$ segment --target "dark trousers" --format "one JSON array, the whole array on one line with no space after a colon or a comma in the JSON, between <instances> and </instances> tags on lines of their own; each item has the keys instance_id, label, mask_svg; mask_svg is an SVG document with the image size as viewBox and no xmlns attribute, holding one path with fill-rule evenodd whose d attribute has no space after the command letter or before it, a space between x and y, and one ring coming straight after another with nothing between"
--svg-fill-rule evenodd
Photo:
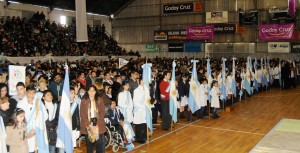
<instances>
[{"instance_id":1,"label":"dark trousers","mask_svg":"<svg viewBox=\"0 0 300 153\"><path fill-rule=\"evenodd\" d=\"M197 116L198 118L202 118L207 114L206 111L206 106L202 106L197 112Z\"/></svg>"},{"instance_id":2,"label":"dark trousers","mask_svg":"<svg viewBox=\"0 0 300 153\"><path fill-rule=\"evenodd\" d=\"M293 88L296 88L296 78L290 78L290 83Z\"/></svg>"},{"instance_id":3,"label":"dark trousers","mask_svg":"<svg viewBox=\"0 0 300 153\"><path fill-rule=\"evenodd\" d=\"M279 80L280 79L274 79L273 82L273 87L278 88L280 87Z\"/></svg>"},{"instance_id":4,"label":"dark trousers","mask_svg":"<svg viewBox=\"0 0 300 153\"><path fill-rule=\"evenodd\" d=\"M217 116L217 108L212 108L212 114L213 116Z\"/></svg>"},{"instance_id":5,"label":"dark trousers","mask_svg":"<svg viewBox=\"0 0 300 153\"><path fill-rule=\"evenodd\" d=\"M100 134L99 137L99 139L93 143L89 140L87 133L85 136L86 141L87 153L93 153L94 148L96 149L96 153L104 153L105 151L105 139L104 134Z\"/></svg>"},{"instance_id":6,"label":"dark trousers","mask_svg":"<svg viewBox=\"0 0 300 153\"><path fill-rule=\"evenodd\" d=\"M137 141L143 143L145 143L147 140L147 127L146 123L141 123L143 124L135 124L135 130L136 138L135 136L136 140Z\"/></svg>"},{"instance_id":7,"label":"dark trousers","mask_svg":"<svg viewBox=\"0 0 300 153\"><path fill-rule=\"evenodd\" d=\"M158 112L158 105L159 105L157 102L155 105L154 103L154 108L150 109L152 110L152 122L153 124L157 124Z\"/></svg>"},{"instance_id":8,"label":"dark trousers","mask_svg":"<svg viewBox=\"0 0 300 153\"><path fill-rule=\"evenodd\" d=\"M162 113L162 129L164 130L168 130L171 126L171 116L169 110L169 100L163 100L161 101Z\"/></svg>"},{"instance_id":9,"label":"dark trousers","mask_svg":"<svg viewBox=\"0 0 300 153\"><path fill-rule=\"evenodd\" d=\"M123 127L119 124L114 124L116 125L112 125L114 126L116 131L121 135L123 142L124 140L124 132Z\"/></svg>"}]
</instances>

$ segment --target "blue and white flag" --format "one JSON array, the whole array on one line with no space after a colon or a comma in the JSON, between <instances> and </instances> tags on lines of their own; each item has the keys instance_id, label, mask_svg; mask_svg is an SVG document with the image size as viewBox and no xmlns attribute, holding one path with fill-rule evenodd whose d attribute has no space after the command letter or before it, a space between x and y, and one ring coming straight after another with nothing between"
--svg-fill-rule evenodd
<instances>
[{"instance_id":1,"label":"blue and white flag","mask_svg":"<svg viewBox=\"0 0 300 153\"><path fill-rule=\"evenodd\" d=\"M279 79L280 89L282 87L282 83L281 70L281 60L279 60Z\"/></svg>"},{"instance_id":2,"label":"blue and white flag","mask_svg":"<svg viewBox=\"0 0 300 153\"><path fill-rule=\"evenodd\" d=\"M233 91L235 98L236 96L237 93L236 92L236 82L235 75L236 67L235 62L236 58L232 58L233 62L232 73L232 83L231 87Z\"/></svg>"},{"instance_id":3,"label":"blue and white flag","mask_svg":"<svg viewBox=\"0 0 300 153\"><path fill-rule=\"evenodd\" d=\"M172 63L172 77L170 83L170 93L169 97L170 97L169 101L169 105L170 115L171 115L174 122L175 124L177 121L177 98L176 85L175 74L175 70L176 64L174 60Z\"/></svg>"},{"instance_id":4,"label":"blue and white flag","mask_svg":"<svg viewBox=\"0 0 300 153\"><path fill-rule=\"evenodd\" d=\"M254 83L257 93L259 91L257 78L255 77L254 76ZM257 75L257 60L255 57L254 68L255 72L255 76Z\"/></svg>"},{"instance_id":5,"label":"blue and white flag","mask_svg":"<svg viewBox=\"0 0 300 153\"><path fill-rule=\"evenodd\" d=\"M211 93L210 95L211 91L210 93L211 88L212 87L210 87L213 80L212 77L212 72L210 63L210 59L208 57L207 62L207 73L208 79L207 77L208 83L208 99L210 103L211 101Z\"/></svg>"},{"instance_id":6,"label":"blue and white flag","mask_svg":"<svg viewBox=\"0 0 300 153\"><path fill-rule=\"evenodd\" d=\"M266 84L266 81L264 75L264 62L263 64L264 59L262 57L261 60L261 71L262 73L260 77L261 77L261 84L263 88Z\"/></svg>"},{"instance_id":7,"label":"blue and white flag","mask_svg":"<svg viewBox=\"0 0 300 153\"><path fill-rule=\"evenodd\" d=\"M250 70L251 68L251 57L247 57L246 71L245 82L245 88L248 94L251 95L251 86L250 85L251 79L250 75L251 76Z\"/></svg>"},{"instance_id":8,"label":"blue and white flag","mask_svg":"<svg viewBox=\"0 0 300 153\"><path fill-rule=\"evenodd\" d=\"M57 134L57 140L56 147L63 148L64 148L65 152L68 153L73 153L73 149L72 132L72 118L70 104L70 93L68 67L66 64L65 69L65 76L62 94L62 99L60 105L59 116Z\"/></svg>"},{"instance_id":9,"label":"blue and white flag","mask_svg":"<svg viewBox=\"0 0 300 153\"><path fill-rule=\"evenodd\" d=\"M226 89L226 64L225 66L226 59L224 58L222 58L222 75L221 73L222 78L221 91L220 99L222 100L226 100L227 96Z\"/></svg>"},{"instance_id":10,"label":"blue and white flag","mask_svg":"<svg viewBox=\"0 0 300 153\"><path fill-rule=\"evenodd\" d=\"M268 70L267 68L268 72L268 75L270 83L270 86L273 82L273 78L271 72L270 60L271 59L267 58L268 66Z\"/></svg>"},{"instance_id":11,"label":"blue and white flag","mask_svg":"<svg viewBox=\"0 0 300 153\"><path fill-rule=\"evenodd\" d=\"M6 138L7 137L5 127L3 120L3 119L0 115L0 152L3 153L7 153Z\"/></svg>"},{"instance_id":12,"label":"blue and white flag","mask_svg":"<svg viewBox=\"0 0 300 153\"><path fill-rule=\"evenodd\" d=\"M36 95L34 100L35 104L35 111L36 109L35 118L36 122L35 120L36 125L35 130L36 138L38 146L38 152L41 153L49 153L49 146L47 132L45 121L48 119L48 115L45 108L43 103L42 102L40 98L40 96Z\"/></svg>"},{"instance_id":13,"label":"blue and white flag","mask_svg":"<svg viewBox=\"0 0 300 153\"><path fill-rule=\"evenodd\" d=\"M150 88L149 83L150 85L151 79L151 75L152 69L151 71L152 63L147 63L142 65L143 72L142 77L143 75L142 79L144 83L145 98L146 102L145 101L146 119L146 123L148 128L149 128L151 136L153 132L152 117L152 113L151 109L153 106L151 105Z\"/></svg>"},{"instance_id":14,"label":"blue and white flag","mask_svg":"<svg viewBox=\"0 0 300 153\"><path fill-rule=\"evenodd\" d=\"M196 68L196 63L199 61L197 60L191 60L191 61L193 64L192 74L190 82L189 97L188 104L192 113L193 113L200 109L201 108L200 103L200 96L199 91L200 93L199 89L200 85L198 81L197 73Z\"/></svg>"}]
</instances>

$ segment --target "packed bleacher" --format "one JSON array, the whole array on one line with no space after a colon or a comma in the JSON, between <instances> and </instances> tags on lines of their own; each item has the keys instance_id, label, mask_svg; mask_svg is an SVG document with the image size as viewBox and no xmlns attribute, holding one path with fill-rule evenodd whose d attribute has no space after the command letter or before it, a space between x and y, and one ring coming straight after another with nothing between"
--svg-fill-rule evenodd
<instances>
[{"instance_id":1,"label":"packed bleacher","mask_svg":"<svg viewBox=\"0 0 300 153\"><path fill-rule=\"evenodd\" d=\"M0 38L1 42L0 47L0 51L6 56L44 56L48 54L52 54L54 56L81 56L85 54L97 56L120 55L136 55L136 53L132 51L128 52L120 47L114 38L107 33L104 25L101 26L99 25L92 27L88 25L88 36L89 42L85 42L79 43L76 42L76 21L74 18L71 25L62 25L58 23L49 21L45 19L45 16L42 11L41 13L37 12L31 19L17 17L13 16L13 17L8 16L0 25Z\"/></svg>"}]
</instances>

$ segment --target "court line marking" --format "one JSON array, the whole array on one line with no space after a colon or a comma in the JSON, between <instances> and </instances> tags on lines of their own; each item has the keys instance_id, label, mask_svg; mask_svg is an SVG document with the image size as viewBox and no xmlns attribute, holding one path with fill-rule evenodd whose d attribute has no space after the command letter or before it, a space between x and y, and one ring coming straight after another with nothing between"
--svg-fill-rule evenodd
<instances>
[{"instance_id":1,"label":"court line marking","mask_svg":"<svg viewBox=\"0 0 300 153\"><path fill-rule=\"evenodd\" d=\"M256 96L254 94L254 98L257 98L255 97L259 98L263 98L276 97L281 97L295 95L299 95L300 93L292 93L290 94L282 94L271 96L260 96L262 95Z\"/></svg>"},{"instance_id":2,"label":"court line marking","mask_svg":"<svg viewBox=\"0 0 300 153\"><path fill-rule=\"evenodd\" d=\"M187 127L191 126L205 128L218 130L223 131L227 131L241 133L257 135L261 135L262 136L266 134L256 133L248 132L236 130L225 129L219 128L210 127L194 125L193 124L198 122L202 120L203 119L199 119L195 121L188 124L184 124L178 123L175 124L184 125L184 126L179 128L175 130L162 135L156 138L152 139L149 143L141 144L134 148L134 150L135 150L151 143L152 142L153 142L163 137L167 136ZM296 95L300 94L300 93L294 93L292 94L285 94L274 96L259 96L257 95L252 97L252 98L269 97L279 97L283 96ZM127 153L131 151L126 151L123 153ZM221 110L217 111L219 112L223 111ZM240 103L235 103L237 104L233 104L236 105ZM140 150L138 151L142 151L144 150Z\"/></svg>"},{"instance_id":3,"label":"court line marking","mask_svg":"<svg viewBox=\"0 0 300 153\"><path fill-rule=\"evenodd\" d=\"M162 135L156 138L152 139L151 139L149 143L148 142L140 145L134 148L134 150L138 149L139 148L149 144L161 138L169 135L174 133L175 132L176 132L187 127L192 124L199 122L201 119L199 119L195 121L185 125L184 126L172 131ZM127 153L131 151L126 151L123 153ZM142 151L144 150L140 150L138 151ZM177 122L176 124L178 124Z\"/></svg>"},{"instance_id":4,"label":"court line marking","mask_svg":"<svg viewBox=\"0 0 300 153\"><path fill-rule=\"evenodd\" d=\"M216 130L225 131L233 132L242 133L248 134L259 135L265 135L265 134L250 132L242 131L238 130L234 130L221 128L211 127L206 126L194 125L189 125L187 126L192 126L202 128L212 129ZM178 123L176 124L184 125L186 124L182 124Z\"/></svg>"}]
</instances>

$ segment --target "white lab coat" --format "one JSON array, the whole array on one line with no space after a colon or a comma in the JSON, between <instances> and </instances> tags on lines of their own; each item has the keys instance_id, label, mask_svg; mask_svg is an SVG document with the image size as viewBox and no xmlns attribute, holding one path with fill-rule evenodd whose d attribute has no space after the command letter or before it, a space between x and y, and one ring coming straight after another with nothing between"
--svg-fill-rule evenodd
<instances>
[{"instance_id":1,"label":"white lab coat","mask_svg":"<svg viewBox=\"0 0 300 153\"><path fill-rule=\"evenodd\" d=\"M217 95L221 93L219 88L214 86L213 87L211 90L211 97L212 95L211 102L211 107L218 108L220 108L219 95Z\"/></svg>"},{"instance_id":2,"label":"white lab coat","mask_svg":"<svg viewBox=\"0 0 300 153\"><path fill-rule=\"evenodd\" d=\"M124 120L129 122L130 123L134 122L133 121L133 101L131 95L129 91L125 91L124 89L124 91L119 93L118 96L118 106L120 110L124 117Z\"/></svg>"},{"instance_id":3,"label":"white lab coat","mask_svg":"<svg viewBox=\"0 0 300 153\"><path fill-rule=\"evenodd\" d=\"M146 123L146 105L145 96L145 92L142 86L138 86L134 91L133 104L134 108L134 112L133 123L136 124L141 124Z\"/></svg>"},{"instance_id":4,"label":"white lab coat","mask_svg":"<svg viewBox=\"0 0 300 153\"><path fill-rule=\"evenodd\" d=\"M208 89L207 85L201 84L200 85L200 95L199 93L200 99L200 106L202 107L207 106L208 95L204 93L209 91L208 90Z\"/></svg>"}]
</instances>

